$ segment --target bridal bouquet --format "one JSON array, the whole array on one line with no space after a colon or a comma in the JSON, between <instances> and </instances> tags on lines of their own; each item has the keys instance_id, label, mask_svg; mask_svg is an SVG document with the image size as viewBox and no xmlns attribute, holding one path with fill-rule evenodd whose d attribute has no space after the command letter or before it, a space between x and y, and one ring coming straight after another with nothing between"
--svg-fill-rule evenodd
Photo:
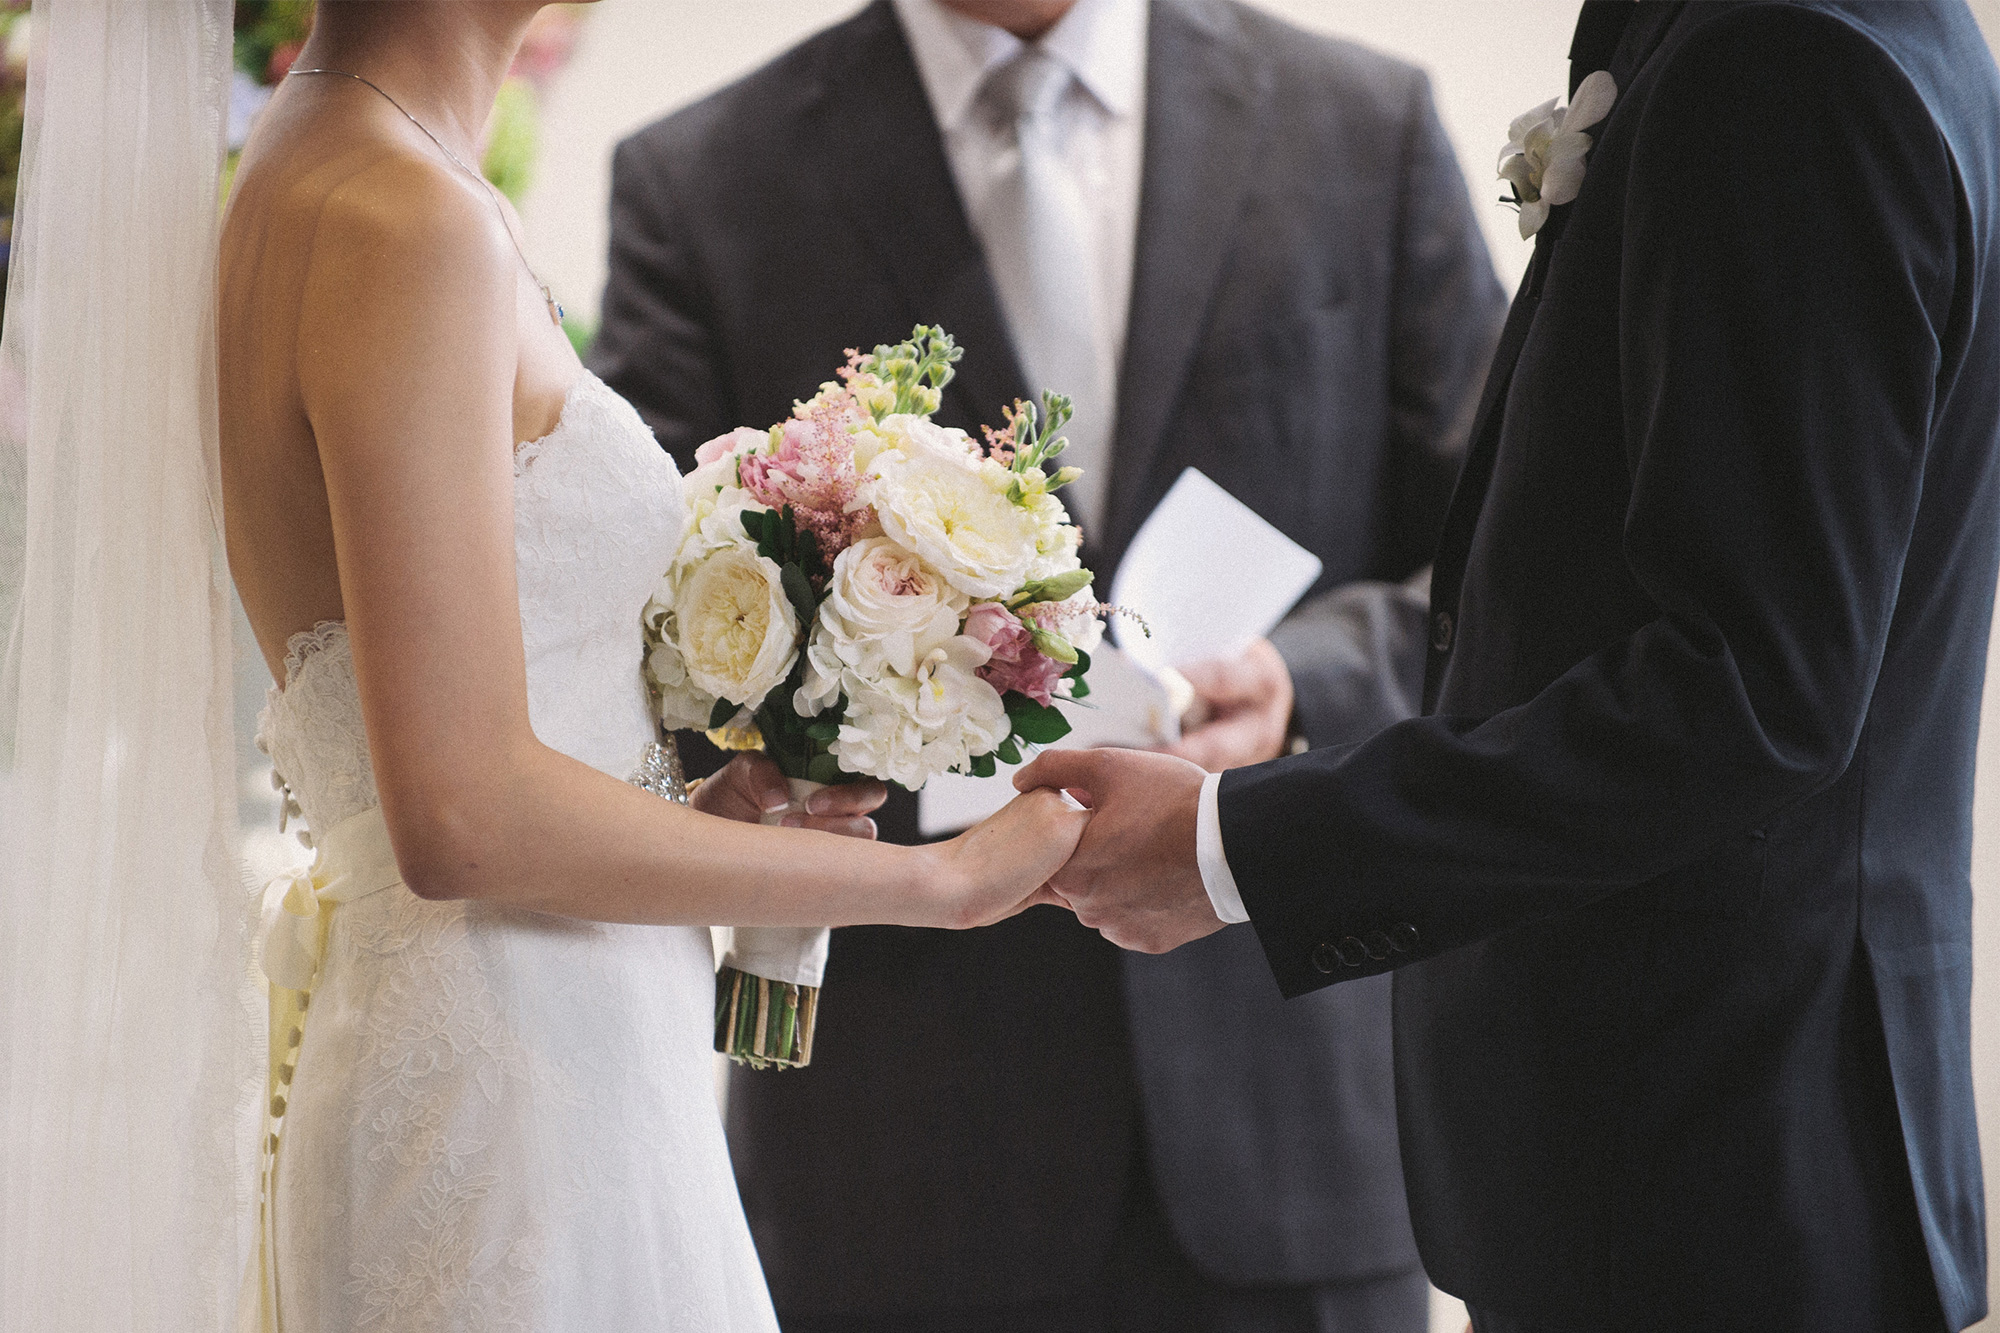
<instances>
[{"instance_id":1,"label":"bridal bouquet","mask_svg":"<svg viewBox=\"0 0 2000 1333\"><path fill-rule=\"evenodd\" d=\"M989 776L1071 729L1056 703L1081 698L1103 614L1077 556L1080 539L1055 491L1079 476L1076 468L1054 468L1071 404L1059 394L1016 404L982 442L931 420L961 352L943 330L918 325L907 342L850 355L839 376L768 431L743 427L702 445L683 484L691 515L680 549L644 612L646 676L666 725L707 729L725 748L761 748L780 765L800 802L811 787L873 777L913 790L944 771ZM784 1029L786 1004L754 986L766 974L725 968L717 1048L783 1064L804 1061L771 1055L773 1021ZM801 1035L775 1041L779 1050L809 1050L810 1021Z\"/></svg>"}]
</instances>

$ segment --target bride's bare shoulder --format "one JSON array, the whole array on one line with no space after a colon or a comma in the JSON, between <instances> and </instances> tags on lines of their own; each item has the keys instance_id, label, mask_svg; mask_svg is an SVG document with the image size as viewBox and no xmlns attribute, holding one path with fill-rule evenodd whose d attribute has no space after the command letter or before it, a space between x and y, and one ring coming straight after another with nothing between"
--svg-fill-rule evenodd
<instances>
[{"instance_id":1,"label":"bride's bare shoulder","mask_svg":"<svg viewBox=\"0 0 2000 1333\"><path fill-rule=\"evenodd\" d=\"M279 260L304 278L301 316L309 322L318 303L392 298L406 311L432 297L459 303L484 291L501 310L510 309L514 289L511 241L485 188L445 161L392 140L343 127L324 135L310 121L289 126L246 156L231 206L225 252L237 250Z\"/></svg>"}]
</instances>

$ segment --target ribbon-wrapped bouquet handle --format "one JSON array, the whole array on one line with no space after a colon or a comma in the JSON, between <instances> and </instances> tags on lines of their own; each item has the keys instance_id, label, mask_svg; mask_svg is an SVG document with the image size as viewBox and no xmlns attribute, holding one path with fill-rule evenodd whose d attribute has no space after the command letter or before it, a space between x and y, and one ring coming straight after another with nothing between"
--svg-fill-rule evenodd
<instances>
[{"instance_id":1,"label":"ribbon-wrapped bouquet handle","mask_svg":"<svg viewBox=\"0 0 2000 1333\"><path fill-rule=\"evenodd\" d=\"M730 939L717 980L715 1050L757 1069L803 1067L810 1062L820 989L831 932L821 927L737 927L729 932ZM676 750L670 740L649 745L630 783L679 804L688 804L689 789L683 777ZM806 801L822 784L792 778L790 806L763 816L763 824L776 824L788 813L804 813Z\"/></svg>"}]
</instances>

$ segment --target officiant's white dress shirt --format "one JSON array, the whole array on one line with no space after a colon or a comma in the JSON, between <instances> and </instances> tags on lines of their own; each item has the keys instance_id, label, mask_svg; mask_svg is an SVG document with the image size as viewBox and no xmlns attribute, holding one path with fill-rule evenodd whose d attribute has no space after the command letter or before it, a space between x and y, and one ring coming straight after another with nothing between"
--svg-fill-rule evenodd
<instances>
[{"instance_id":1,"label":"officiant's white dress shirt","mask_svg":"<svg viewBox=\"0 0 2000 1333\"><path fill-rule=\"evenodd\" d=\"M1143 137L1148 0L1079 0L1037 44L1075 76L1058 105L1058 140L1061 157L1090 206L1094 325L1100 384L1116 386L1126 340L1143 169ZM984 243L982 224L995 188L1006 179L1016 148L1008 131L976 112L985 77L1023 50L1024 43L1006 31L951 11L935 0L893 0L941 136L947 160L971 229ZM1204 883L1219 918L1228 924L1249 919L1223 852L1217 798L1219 775L1211 774L1202 787L1197 830L1197 857Z\"/></svg>"},{"instance_id":2,"label":"officiant's white dress shirt","mask_svg":"<svg viewBox=\"0 0 2000 1333\"><path fill-rule=\"evenodd\" d=\"M1079 0L1036 44L1075 76L1057 106L1057 143L1060 156L1089 206L1093 276L1091 299L1100 384L1116 386L1127 330L1142 172L1148 0ZM1017 150L1010 131L978 113L978 98L987 75L1020 52L1025 44L1008 32L948 10L936 0L895 0L895 7L938 126L955 185L973 233L984 243L983 225L995 187L1006 178Z\"/></svg>"}]
</instances>

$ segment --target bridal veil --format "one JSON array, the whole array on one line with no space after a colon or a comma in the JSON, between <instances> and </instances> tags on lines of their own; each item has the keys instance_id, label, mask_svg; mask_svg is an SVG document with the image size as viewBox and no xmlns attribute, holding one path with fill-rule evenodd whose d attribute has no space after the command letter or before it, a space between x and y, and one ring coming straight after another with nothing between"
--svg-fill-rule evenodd
<instances>
[{"instance_id":1,"label":"bridal veil","mask_svg":"<svg viewBox=\"0 0 2000 1333\"><path fill-rule=\"evenodd\" d=\"M232 17L229 0L35 0L25 144L0 357L0 928L0 1328L50 1330L209 1330L230 1324L250 1226L261 1056L246 953L253 907L234 856L228 588L221 554L213 298Z\"/></svg>"}]
</instances>

